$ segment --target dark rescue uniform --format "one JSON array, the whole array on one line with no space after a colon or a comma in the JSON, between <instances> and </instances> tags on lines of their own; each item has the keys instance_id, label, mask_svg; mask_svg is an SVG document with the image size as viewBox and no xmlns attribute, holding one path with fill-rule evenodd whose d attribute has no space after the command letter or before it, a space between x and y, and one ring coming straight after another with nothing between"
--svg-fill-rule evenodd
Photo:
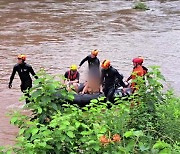
<instances>
[{"instance_id":1,"label":"dark rescue uniform","mask_svg":"<svg viewBox=\"0 0 180 154\"><path fill-rule=\"evenodd\" d=\"M106 70L104 69L101 70L101 82L103 85L103 90L104 94L107 98L107 99L111 101L112 98L116 87L117 81L122 87L126 87L124 82L123 81L123 76L119 74L119 73L116 69L111 66Z\"/></svg>"},{"instance_id":2,"label":"dark rescue uniform","mask_svg":"<svg viewBox=\"0 0 180 154\"><path fill-rule=\"evenodd\" d=\"M100 62L98 58L96 57L92 58L91 55L89 55L83 59L80 63L79 66L81 66L85 63L84 62L88 61L89 73L89 75L97 75L97 77L100 77Z\"/></svg>"},{"instance_id":3,"label":"dark rescue uniform","mask_svg":"<svg viewBox=\"0 0 180 154\"><path fill-rule=\"evenodd\" d=\"M36 79L38 78L35 73L32 67L30 67L32 66L25 63L21 63L23 64L16 64L13 69L13 71L11 75L9 84L12 84L12 82L17 71L21 81L21 91L23 92L28 89L32 87L32 80L30 76L30 72Z\"/></svg>"}]
</instances>

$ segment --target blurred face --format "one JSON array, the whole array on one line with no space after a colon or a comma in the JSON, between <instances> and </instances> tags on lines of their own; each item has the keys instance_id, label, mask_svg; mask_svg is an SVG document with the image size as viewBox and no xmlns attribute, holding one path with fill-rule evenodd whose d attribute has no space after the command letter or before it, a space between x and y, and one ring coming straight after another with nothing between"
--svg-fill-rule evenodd
<instances>
[{"instance_id":1,"label":"blurred face","mask_svg":"<svg viewBox=\"0 0 180 154\"><path fill-rule=\"evenodd\" d=\"M102 69L106 70L110 68L108 67L102 67Z\"/></svg>"},{"instance_id":2,"label":"blurred face","mask_svg":"<svg viewBox=\"0 0 180 154\"><path fill-rule=\"evenodd\" d=\"M95 58L96 56L92 54L91 53L91 58Z\"/></svg>"},{"instance_id":3,"label":"blurred face","mask_svg":"<svg viewBox=\"0 0 180 154\"><path fill-rule=\"evenodd\" d=\"M20 58L17 59L18 64L22 64L23 62L24 61Z\"/></svg>"},{"instance_id":4,"label":"blurred face","mask_svg":"<svg viewBox=\"0 0 180 154\"><path fill-rule=\"evenodd\" d=\"M73 74L78 70L70 70L71 72L71 74Z\"/></svg>"},{"instance_id":5,"label":"blurred face","mask_svg":"<svg viewBox=\"0 0 180 154\"><path fill-rule=\"evenodd\" d=\"M137 64L133 62L133 66L136 66Z\"/></svg>"}]
</instances>

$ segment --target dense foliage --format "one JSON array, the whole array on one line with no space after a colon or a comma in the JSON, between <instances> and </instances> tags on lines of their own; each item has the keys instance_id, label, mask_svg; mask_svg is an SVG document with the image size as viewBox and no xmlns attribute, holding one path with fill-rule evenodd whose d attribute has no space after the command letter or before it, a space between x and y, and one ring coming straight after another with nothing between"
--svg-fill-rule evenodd
<instances>
[{"instance_id":1,"label":"dense foliage","mask_svg":"<svg viewBox=\"0 0 180 154\"><path fill-rule=\"evenodd\" d=\"M136 79L137 85L137 89L135 93L129 97L117 98L116 97L114 105L109 102L104 102L104 98L100 98L96 100L92 100L90 104L85 107L81 108L75 105L70 105L68 102L73 99L73 93L67 92L64 87L58 80L44 72L39 73L39 79L34 82L34 87L30 90L31 97L30 99L31 103L27 105L33 114L33 118L16 112L12 115L11 123L18 126L20 128L16 143L14 146L7 149L2 149L2 151L12 153L41 154L52 153L50 154L71 153L69 154L79 153L94 154L92 153L107 154L111 153L114 154L123 154L136 153L145 154L149 153L156 154L161 154L180 153L180 128L180 98L175 96L172 91L162 92L163 87L161 83L164 79L159 70L158 67L152 67L152 71L148 73L145 79L140 77Z\"/></svg>"}]
</instances>

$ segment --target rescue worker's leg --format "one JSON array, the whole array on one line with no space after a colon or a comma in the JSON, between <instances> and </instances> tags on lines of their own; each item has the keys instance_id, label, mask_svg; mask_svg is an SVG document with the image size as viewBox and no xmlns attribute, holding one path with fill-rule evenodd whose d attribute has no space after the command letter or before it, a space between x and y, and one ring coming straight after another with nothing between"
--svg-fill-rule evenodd
<instances>
[{"instance_id":1,"label":"rescue worker's leg","mask_svg":"<svg viewBox=\"0 0 180 154\"><path fill-rule=\"evenodd\" d=\"M104 87L103 90L104 94L106 97L107 101L113 102L111 101L113 101L113 97L115 90L114 86L112 87Z\"/></svg>"},{"instance_id":2,"label":"rescue worker's leg","mask_svg":"<svg viewBox=\"0 0 180 154\"><path fill-rule=\"evenodd\" d=\"M21 90L27 98L26 97L26 104L29 103L29 99L28 98L30 98L29 91L30 88L32 88L32 82L28 82L26 83L22 83L21 86Z\"/></svg>"},{"instance_id":3,"label":"rescue worker's leg","mask_svg":"<svg viewBox=\"0 0 180 154\"><path fill-rule=\"evenodd\" d=\"M116 88L113 87L109 88L107 96L107 100L111 102L113 102L113 98L115 90L115 89Z\"/></svg>"}]
</instances>

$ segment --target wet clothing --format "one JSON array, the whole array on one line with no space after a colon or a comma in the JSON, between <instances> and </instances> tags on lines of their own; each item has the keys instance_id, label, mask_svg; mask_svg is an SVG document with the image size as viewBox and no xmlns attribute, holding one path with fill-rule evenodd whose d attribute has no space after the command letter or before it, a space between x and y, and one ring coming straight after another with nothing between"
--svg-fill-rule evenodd
<instances>
[{"instance_id":1,"label":"wet clothing","mask_svg":"<svg viewBox=\"0 0 180 154\"><path fill-rule=\"evenodd\" d=\"M71 81L78 80L79 83L79 79L80 75L78 71L77 71L72 74L71 71L66 71L68 72L65 72L64 76L65 78L70 80Z\"/></svg>"},{"instance_id":2,"label":"wet clothing","mask_svg":"<svg viewBox=\"0 0 180 154\"><path fill-rule=\"evenodd\" d=\"M100 68L99 70L100 66L100 62L98 58L96 57L92 58L91 55L89 55L83 59L80 63L79 66L81 66L85 63L84 62L88 61L89 73L89 75L93 75L94 77L98 77L99 79L100 75Z\"/></svg>"},{"instance_id":3,"label":"wet clothing","mask_svg":"<svg viewBox=\"0 0 180 154\"><path fill-rule=\"evenodd\" d=\"M11 75L9 84L12 84L12 82L17 71L21 81L21 91L24 92L24 90L25 90L32 87L32 80L30 76L30 72L36 79L38 78L35 73L32 67L26 63L21 63L23 64L16 64L14 67Z\"/></svg>"},{"instance_id":4,"label":"wet clothing","mask_svg":"<svg viewBox=\"0 0 180 154\"><path fill-rule=\"evenodd\" d=\"M108 70L102 69L101 74L101 83L103 83L105 87L110 87L115 86L117 80L118 80L118 84L119 82L122 87L126 87L125 83L123 81L123 76L119 74L119 73L116 69L111 66L109 67L111 68L106 69Z\"/></svg>"},{"instance_id":5,"label":"wet clothing","mask_svg":"<svg viewBox=\"0 0 180 154\"><path fill-rule=\"evenodd\" d=\"M24 62L21 64L16 64L13 68L13 70L10 78L9 87L11 87L12 83L13 80L16 73L17 71L21 81L21 91L26 94L24 95L27 96L26 101L26 103L29 103L29 99L28 99L30 96L28 92L25 93L25 90L27 90L31 88L32 86L32 80L30 76L30 72L36 79L38 78L35 73L32 67L30 66L32 65L28 65L28 64Z\"/></svg>"},{"instance_id":6,"label":"wet clothing","mask_svg":"<svg viewBox=\"0 0 180 154\"><path fill-rule=\"evenodd\" d=\"M100 63L99 59L96 57L92 58L91 55L89 55L83 59L80 63L79 66L83 65L84 62L88 61L89 69L95 68L99 69Z\"/></svg>"},{"instance_id":7,"label":"wet clothing","mask_svg":"<svg viewBox=\"0 0 180 154\"><path fill-rule=\"evenodd\" d=\"M108 100L112 101L111 100L112 98L117 84L119 84L123 87L126 87L125 83L123 81L123 76L119 74L119 73L116 69L111 66L107 69L108 70L102 69L101 74L101 82L103 85L103 91Z\"/></svg>"}]
</instances>

